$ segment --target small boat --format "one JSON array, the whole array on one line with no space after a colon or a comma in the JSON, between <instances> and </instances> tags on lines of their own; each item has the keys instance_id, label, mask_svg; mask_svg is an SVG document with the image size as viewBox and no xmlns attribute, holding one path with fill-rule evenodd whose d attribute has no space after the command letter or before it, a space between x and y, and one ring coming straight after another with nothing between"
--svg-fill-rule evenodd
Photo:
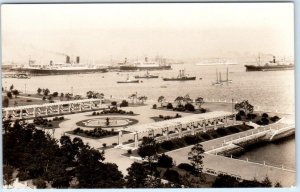
<instances>
[{"instance_id":1,"label":"small boat","mask_svg":"<svg viewBox=\"0 0 300 192\"><path fill-rule=\"evenodd\" d=\"M14 78L21 79L30 79L31 78L30 75L29 75L26 73L17 73L19 74L15 74L14 77Z\"/></svg>"},{"instance_id":2,"label":"small boat","mask_svg":"<svg viewBox=\"0 0 300 192\"><path fill-rule=\"evenodd\" d=\"M139 83L139 80L133 80L129 79L129 75L127 75L127 79L124 81L117 81L117 83Z\"/></svg>"},{"instance_id":3,"label":"small boat","mask_svg":"<svg viewBox=\"0 0 300 192\"><path fill-rule=\"evenodd\" d=\"M183 72L185 71L183 70L179 70L179 75L177 77L171 78L163 78L164 81L185 81L192 80L196 80L196 77L195 76L191 76L191 77Z\"/></svg>"},{"instance_id":4,"label":"small boat","mask_svg":"<svg viewBox=\"0 0 300 192\"><path fill-rule=\"evenodd\" d=\"M138 76L140 75L135 76L136 79L141 78L156 78L160 77L157 75L153 75L148 72L148 69L146 73L144 76Z\"/></svg>"}]
</instances>

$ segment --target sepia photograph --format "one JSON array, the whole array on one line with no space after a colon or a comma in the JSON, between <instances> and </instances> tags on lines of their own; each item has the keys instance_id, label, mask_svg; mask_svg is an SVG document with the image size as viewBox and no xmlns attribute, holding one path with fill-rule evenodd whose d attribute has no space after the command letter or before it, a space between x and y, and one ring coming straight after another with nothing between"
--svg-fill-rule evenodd
<instances>
[{"instance_id":1,"label":"sepia photograph","mask_svg":"<svg viewBox=\"0 0 300 192\"><path fill-rule=\"evenodd\" d=\"M1 30L2 64L1 68L2 88L2 151L3 189L84 189L123 188L289 188L296 186L295 96L294 2L239 3L152 3L2 4L1 9Z\"/></svg>"}]
</instances>

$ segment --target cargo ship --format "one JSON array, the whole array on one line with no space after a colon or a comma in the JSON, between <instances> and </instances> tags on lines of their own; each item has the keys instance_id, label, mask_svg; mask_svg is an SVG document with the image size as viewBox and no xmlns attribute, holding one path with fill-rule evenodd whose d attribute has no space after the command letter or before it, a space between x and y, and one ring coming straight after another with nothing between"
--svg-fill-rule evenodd
<instances>
[{"instance_id":1,"label":"cargo ship","mask_svg":"<svg viewBox=\"0 0 300 192\"><path fill-rule=\"evenodd\" d=\"M16 67L11 69L11 71L15 71L19 73L28 73L33 76L46 75L63 75L72 74L93 73L100 73L107 72L107 69L102 67L98 67L94 65L89 65L80 63L80 57L76 57L76 62L71 61L70 56L66 56L66 61L63 63L55 63L52 61L47 65L36 65L34 61L30 60L29 61L28 65L27 65L23 67Z\"/></svg>"},{"instance_id":2,"label":"cargo ship","mask_svg":"<svg viewBox=\"0 0 300 192\"><path fill-rule=\"evenodd\" d=\"M166 64L157 62L158 61L149 61L147 57L146 56L144 61L138 61L134 62L131 64L127 62L127 58L126 57L124 63L120 63L120 70L123 71L129 71L146 70L169 70L171 69L171 65Z\"/></svg>"},{"instance_id":3,"label":"cargo ship","mask_svg":"<svg viewBox=\"0 0 300 192\"><path fill-rule=\"evenodd\" d=\"M281 63L277 61L276 62L276 58L277 57L273 56L273 60L266 63L264 64L266 65L260 65L260 56L258 60L258 65L245 65L246 69L247 72L254 71L274 71L289 70L293 70L294 68L294 64L290 63L291 64Z\"/></svg>"},{"instance_id":4,"label":"cargo ship","mask_svg":"<svg viewBox=\"0 0 300 192\"><path fill-rule=\"evenodd\" d=\"M190 76L186 74L185 74L184 70L179 70L179 75L177 77L169 78L163 78L164 81L185 81L192 80L196 80L196 77L194 76Z\"/></svg>"}]
</instances>

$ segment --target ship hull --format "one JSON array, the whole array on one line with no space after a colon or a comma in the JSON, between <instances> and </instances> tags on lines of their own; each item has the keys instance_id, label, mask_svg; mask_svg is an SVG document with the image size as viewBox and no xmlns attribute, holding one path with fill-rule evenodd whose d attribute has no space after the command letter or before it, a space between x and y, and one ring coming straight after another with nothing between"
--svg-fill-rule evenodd
<instances>
[{"instance_id":1,"label":"ship hull","mask_svg":"<svg viewBox=\"0 0 300 192\"><path fill-rule=\"evenodd\" d=\"M135 76L136 79L146 79L153 78L157 78L160 76Z\"/></svg>"},{"instance_id":2,"label":"ship hull","mask_svg":"<svg viewBox=\"0 0 300 192\"><path fill-rule=\"evenodd\" d=\"M132 81L117 81L117 83L139 83L139 80L134 80Z\"/></svg>"},{"instance_id":3,"label":"ship hull","mask_svg":"<svg viewBox=\"0 0 300 192\"><path fill-rule=\"evenodd\" d=\"M247 72L256 71L277 71L288 70L292 70L294 69L294 65L282 65L266 66L261 66L249 65L245 65L246 69Z\"/></svg>"},{"instance_id":4,"label":"ship hull","mask_svg":"<svg viewBox=\"0 0 300 192\"><path fill-rule=\"evenodd\" d=\"M162 66L152 67L154 66L148 67L144 67L128 66L120 66L120 70L126 71L130 71L143 70L170 70L171 68L171 66Z\"/></svg>"},{"instance_id":5,"label":"ship hull","mask_svg":"<svg viewBox=\"0 0 300 192\"><path fill-rule=\"evenodd\" d=\"M33 69L20 68L16 69L13 69L13 71L24 73L28 73L33 76L38 76L55 75L66 75L77 74L94 73L102 73L107 72L107 69L85 69L63 70L44 69Z\"/></svg>"},{"instance_id":6,"label":"ship hull","mask_svg":"<svg viewBox=\"0 0 300 192\"><path fill-rule=\"evenodd\" d=\"M164 81L183 81L196 80L196 77L190 77L186 78L163 78Z\"/></svg>"}]
</instances>

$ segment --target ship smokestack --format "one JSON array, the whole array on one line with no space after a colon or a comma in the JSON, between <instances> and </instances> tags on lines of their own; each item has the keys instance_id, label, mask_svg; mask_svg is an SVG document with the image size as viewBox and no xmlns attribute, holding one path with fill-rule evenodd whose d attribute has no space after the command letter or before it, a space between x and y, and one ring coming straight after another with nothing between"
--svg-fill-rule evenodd
<instances>
[{"instance_id":1,"label":"ship smokestack","mask_svg":"<svg viewBox=\"0 0 300 192\"><path fill-rule=\"evenodd\" d=\"M80 57L78 55L76 58L76 62L77 64L80 63Z\"/></svg>"},{"instance_id":2,"label":"ship smokestack","mask_svg":"<svg viewBox=\"0 0 300 192\"><path fill-rule=\"evenodd\" d=\"M125 58L124 64L128 63L127 62L127 58Z\"/></svg>"},{"instance_id":3,"label":"ship smokestack","mask_svg":"<svg viewBox=\"0 0 300 192\"><path fill-rule=\"evenodd\" d=\"M273 58L273 63L276 63L276 59L274 55Z\"/></svg>"},{"instance_id":4,"label":"ship smokestack","mask_svg":"<svg viewBox=\"0 0 300 192\"><path fill-rule=\"evenodd\" d=\"M148 62L148 57L145 57L145 62Z\"/></svg>"},{"instance_id":5,"label":"ship smokestack","mask_svg":"<svg viewBox=\"0 0 300 192\"><path fill-rule=\"evenodd\" d=\"M50 61L50 65L53 65L53 61L51 59Z\"/></svg>"},{"instance_id":6,"label":"ship smokestack","mask_svg":"<svg viewBox=\"0 0 300 192\"><path fill-rule=\"evenodd\" d=\"M67 55L66 58L66 63L70 63L70 56Z\"/></svg>"}]
</instances>

